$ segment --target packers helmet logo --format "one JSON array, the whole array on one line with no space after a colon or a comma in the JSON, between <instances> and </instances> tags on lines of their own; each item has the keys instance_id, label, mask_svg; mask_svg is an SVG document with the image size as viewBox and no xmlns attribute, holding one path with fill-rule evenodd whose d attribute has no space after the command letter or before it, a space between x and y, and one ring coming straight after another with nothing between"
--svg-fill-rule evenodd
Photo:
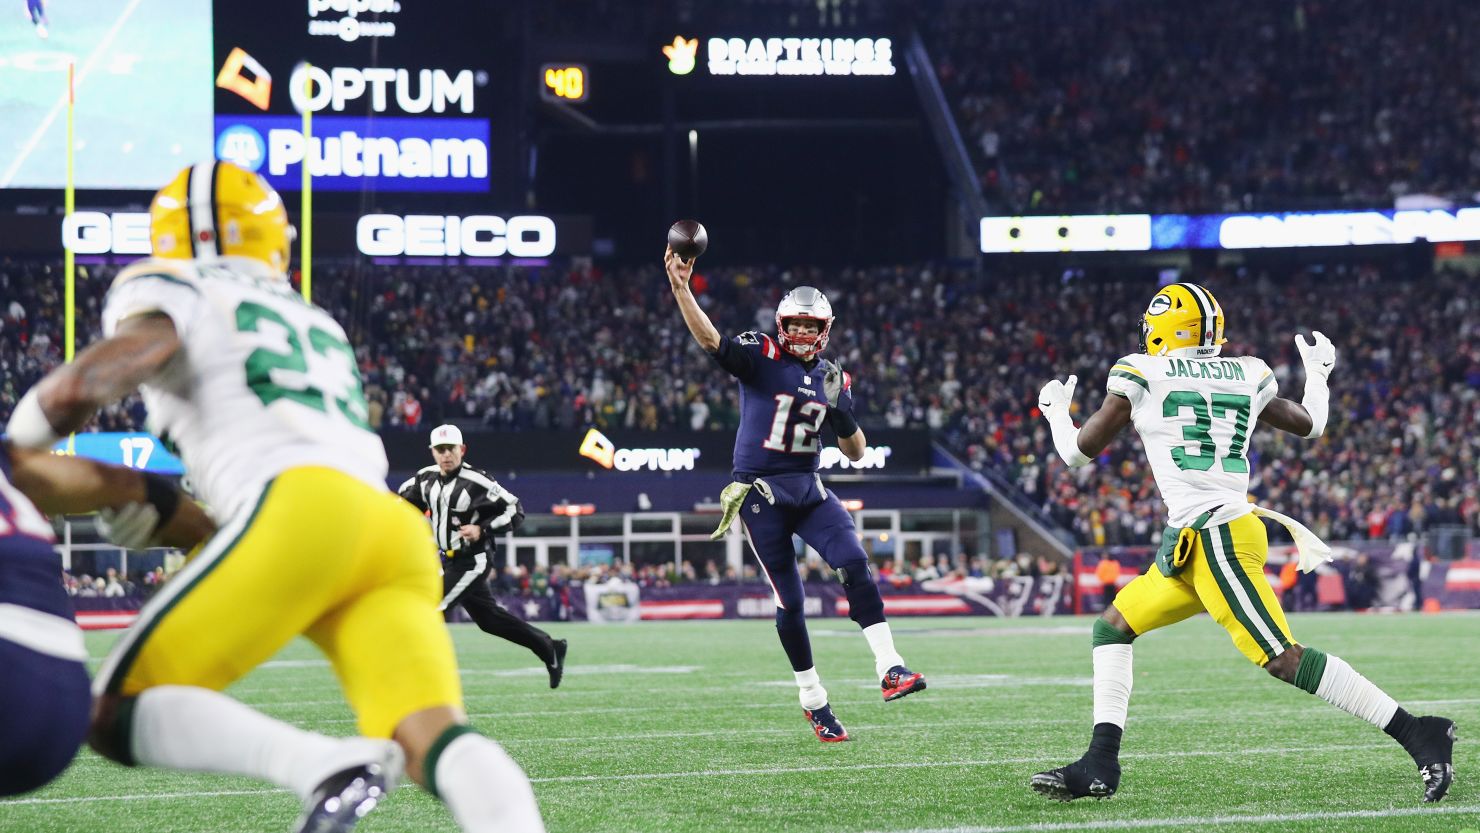
<instances>
[{"instance_id":1,"label":"packers helmet logo","mask_svg":"<svg viewBox=\"0 0 1480 833\"><path fill-rule=\"evenodd\" d=\"M1157 294L1151 301L1146 311L1146 315L1158 315L1166 312L1171 309L1172 302L1170 297L1165 294Z\"/></svg>"}]
</instances>

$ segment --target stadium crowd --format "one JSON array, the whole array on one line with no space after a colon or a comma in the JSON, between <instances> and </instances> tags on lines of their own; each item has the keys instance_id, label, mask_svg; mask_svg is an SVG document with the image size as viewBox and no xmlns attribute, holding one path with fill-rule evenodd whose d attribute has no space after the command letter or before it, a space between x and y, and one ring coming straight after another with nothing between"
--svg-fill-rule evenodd
<instances>
[{"instance_id":1,"label":"stadium crowd","mask_svg":"<svg viewBox=\"0 0 1480 833\"><path fill-rule=\"evenodd\" d=\"M1164 513L1134 436L1113 445L1094 465L1070 472L1058 459L1034 407L1038 387L1048 378L1079 375L1078 418L1099 405L1106 372L1117 357L1134 351L1140 313L1155 288L1151 282L1108 282L1040 274L979 277L969 270L921 266L834 271L738 268L700 270L699 296L722 332L774 331L774 305L788 286L812 282L828 291L838 317L828 350L854 377L864 427L928 427L968 465L1008 483L1083 543L1126 544L1152 541ZM446 420L489 429L528 431L611 426L650 431L734 429L738 412L736 386L691 341L656 268L604 272L597 268L437 269L364 265L320 268L314 298L345 324L358 353L375 426L382 431L422 430ZM1218 295L1228 313L1228 355L1251 353L1269 361L1285 394L1296 397L1303 381L1292 337L1297 330L1322 329L1339 349L1328 434L1315 443L1260 430L1250 450L1256 499L1301 518L1327 539L1398 538L1443 524L1480 528L1480 320L1468 277L1453 270L1414 276L1390 264L1214 272L1196 276ZM59 279L53 266L0 263L0 293L10 299L0 315L0 415L46 369L62 361ZM99 304L112 267L91 267L78 282L81 343L96 338ZM97 428L142 427L142 407L133 401L103 413Z\"/></svg>"},{"instance_id":2,"label":"stadium crowd","mask_svg":"<svg viewBox=\"0 0 1480 833\"><path fill-rule=\"evenodd\" d=\"M1344 3L1333 0L1154 0L1132 6L1118 0L942 0L916 9L940 78L991 204L1003 214L1146 212L1205 212L1390 206L1397 197L1426 193L1470 205L1480 173L1480 59L1466 35L1480 27L1480 5L1462 0L1409 3Z\"/></svg>"}]
</instances>

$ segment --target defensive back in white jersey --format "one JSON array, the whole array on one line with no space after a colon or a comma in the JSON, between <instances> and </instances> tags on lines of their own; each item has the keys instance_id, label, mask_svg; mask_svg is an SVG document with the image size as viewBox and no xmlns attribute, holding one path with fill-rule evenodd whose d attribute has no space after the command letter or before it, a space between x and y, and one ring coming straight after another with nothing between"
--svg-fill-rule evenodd
<instances>
[{"instance_id":1,"label":"defensive back in white jersey","mask_svg":"<svg viewBox=\"0 0 1480 833\"><path fill-rule=\"evenodd\" d=\"M224 257L210 260L143 260L121 271L107 297L103 315L104 334L111 337L124 319L156 311L172 319L183 348L160 372L141 387L150 430L179 452L196 493L219 519L229 518L258 496L263 486L279 473L298 466L323 466L339 470L384 490L388 464L381 441L368 425L368 410L354 353L340 325L325 311L303 300L282 275L250 257Z\"/></svg>"},{"instance_id":2,"label":"defensive back in white jersey","mask_svg":"<svg viewBox=\"0 0 1480 833\"><path fill-rule=\"evenodd\" d=\"M1127 398L1132 406L1132 420L1140 436L1160 492L1168 509L1170 526L1185 526L1206 511L1221 506L1209 523L1221 524L1252 511L1247 499L1249 479L1248 442L1260 413L1278 394L1278 384L1266 362L1254 357L1186 358L1135 354L1120 358L1109 372L1107 391Z\"/></svg>"}]
</instances>

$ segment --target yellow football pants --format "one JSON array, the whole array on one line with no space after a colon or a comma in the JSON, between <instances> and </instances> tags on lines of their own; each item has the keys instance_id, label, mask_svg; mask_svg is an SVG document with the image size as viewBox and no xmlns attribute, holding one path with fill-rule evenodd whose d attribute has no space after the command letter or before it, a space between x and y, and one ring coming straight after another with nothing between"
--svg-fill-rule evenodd
<instances>
[{"instance_id":1,"label":"yellow football pants","mask_svg":"<svg viewBox=\"0 0 1480 833\"><path fill-rule=\"evenodd\" d=\"M220 690L270 658L297 635L305 635L323 649L335 671L364 736L389 737L404 717L432 706L462 707L462 693L450 636L437 609L442 591L433 542L424 518L397 496L329 468L303 467L286 471L267 485L255 506L231 519L144 607L135 626L116 644L94 682L95 691L131 696L156 685L177 684Z\"/></svg>"},{"instance_id":2,"label":"yellow football pants","mask_svg":"<svg viewBox=\"0 0 1480 833\"><path fill-rule=\"evenodd\" d=\"M1284 614L1263 570L1268 554L1267 532L1261 520L1251 513L1220 526L1201 530L1197 547L1187 566L1175 577L1166 577L1154 564L1120 591L1113 603L1137 635L1175 623L1205 610L1229 633L1239 651L1261 667L1294 643Z\"/></svg>"}]
</instances>

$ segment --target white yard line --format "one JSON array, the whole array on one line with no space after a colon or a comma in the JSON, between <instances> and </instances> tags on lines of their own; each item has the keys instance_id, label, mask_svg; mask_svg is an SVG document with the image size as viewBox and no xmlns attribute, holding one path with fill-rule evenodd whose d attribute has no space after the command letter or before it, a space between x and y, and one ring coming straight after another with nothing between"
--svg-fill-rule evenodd
<instances>
[{"instance_id":1,"label":"white yard line","mask_svg":"<svg viewBox=\"0 0 1480 833\"><path fill-rule=\"evenodd\" d=\"M1102 820L1087 820L1002 826L964 827L930 829L916 828L891 833L1051 833L1055 831L1105 830L1126 830L1165 827L1184 830L1198 830L1212 826L1239 824L1247 825L1270 824L1337 819L1370 819L1437 814L1450 815L1480 815L1480 806L1470 806L1447 804L1425 807L1420 806L1372 810L1326 811L1216 816L1189 816L1157 818Z\"/></svg>"},{"instance_id":2,"label":"white yard line","mask_svg":"<svg viewBox=\"0 0 1480 833\"><path fill-rule=\"evenodd\" d=\"M273 788L256 790L204 791L191 792L149 793L107 796L78 796L59 798L41 798L0 800L0 809L13 806L32 805L67 804L110 801L137 801L187 799L255 795L288 794L288 790Z\"/></svg>"},{"instance_id":3,"label":"white yard line","mask_svg":"<svg viewBox=\"0 0 1480 833\"><path fill-rule=\"evenodd\" d=\"M1044 754L1029 757L971 760L903 762L739 769L719 769L666 772L531 777L533 783L576 783L760 776L851 771L987 767L1024 764L1047 765ZM1084 829L1111 829L1162 826L1191 826L1195 824L1256 823L1339 817L1377 817L1425 812L1480 813L1480 807L1444 805L1438 807L1382 810L1252 816L1124 820L1099 823L1082 821L1061 825L990 828L946 828L934 833L1004 833ZM1285 755L1318 752L1340 752L1372 750L1376 744L1258 748L1131 753L1121 756L1126 759L1153 759L1234 756ZM0 802L0 808L13 806L106 801L143 801L250 795L268 795L288 792L280 789L182 792L104 796L17 799Z\"/></svg>"},{"instance_id":4,"label":"white yard line","mask_svg":"<svg viewBox=\"0 0 1480 833\"><path fill-rule=\"evenodd\" d=\"M877 770L988 767L1010 764L1048 765L1055 760L1049 753L1027 757L1002 757L974 760L901 762L823 766L701 770L672 772L556 776L531 778L531 782L542 783L660 780L713 777L765 776L791 774ZM1123 754L1121 759L1147 759L1234 756L1279 755L1328 751L1358 751L1378 748L1373 744L1251 749L1196 750Z\"/></svg>"},{"instance_id":5,"label":"white yard line","mask_svg":"<svg viewBox=\"0 0 1480 833\"><path fill-rule=\"evenodd\" d=\"M0 176L0 188L8 187L24 162L29 157L58 116L68 105L68 91L64 89L56 102L4 174ZM80 90L83 82L96 62L102 57L126 21L140 4L142 0L131 0L113 25L83 63L73 81L74 88Z\"/></svg>"}]
</instances>

